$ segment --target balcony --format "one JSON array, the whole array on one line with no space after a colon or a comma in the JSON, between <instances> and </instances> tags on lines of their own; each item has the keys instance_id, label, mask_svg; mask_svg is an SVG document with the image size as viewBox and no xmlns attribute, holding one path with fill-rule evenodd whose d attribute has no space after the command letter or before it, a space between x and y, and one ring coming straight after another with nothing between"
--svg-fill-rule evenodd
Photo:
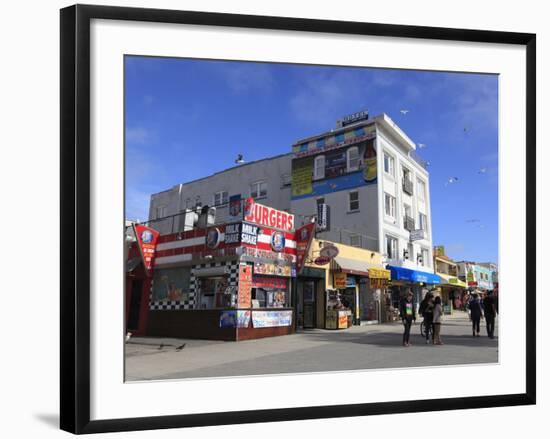
<instances>
[{"instance_id":1,"label":"balcony","mask_svg":"<svg viewBox=\"0 0 550 439\"><path fill-rule=\"evenodd\" d=\"M403 191L408 194L412 196L413 194L413 184L412 180L406 177L404 178L403 179Z\"/></svg>"},{"instance_id":2,"label":"balcony","mask_svg":"<svg viewBox=\"0 0 550 439\"><path fill-rule=\"evenodd\" d=\"M404 227L407 231L411 232L411 231L415 230L415 223L414 218L413 218L409 216L405 216L404 219Z\"/></svg>"}]
</instances>

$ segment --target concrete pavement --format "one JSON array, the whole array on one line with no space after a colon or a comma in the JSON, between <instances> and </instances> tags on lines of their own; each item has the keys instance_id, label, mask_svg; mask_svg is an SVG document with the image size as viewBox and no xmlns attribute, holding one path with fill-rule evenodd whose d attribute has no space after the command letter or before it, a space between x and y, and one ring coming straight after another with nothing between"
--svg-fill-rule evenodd
<instances>
[{"instance_id":1,"label":"concrete pavement","mask_svg":"<svg viewBox=\"0 0 550 439\"><path fill-rule=\"evenodd\" d=\"M486 363L498 362L498 322L494 340L486 336L485 323L482 319L481 337L472 337L471 326L466 314L458 312L453 316L446 316L441 333L443 346L427 345L419 333L419 321L411 328L411 347L402 347L402 326L399 322L377 325L357 326L344 330L335 331L318 329L302 331L292 335L236 342L157 338L132 338L126 345L126 380L131 381L270 374L408 367Z\"/></svg>"}]
</instances>

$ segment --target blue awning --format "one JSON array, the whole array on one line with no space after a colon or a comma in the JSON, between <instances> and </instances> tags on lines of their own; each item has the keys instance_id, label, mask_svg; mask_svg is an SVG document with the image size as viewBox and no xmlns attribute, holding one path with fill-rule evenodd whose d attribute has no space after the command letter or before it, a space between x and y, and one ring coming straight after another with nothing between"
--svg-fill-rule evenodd
<instances>
[{"instance_id":1,"label":"blue awning","mask_svg":"<svg viewBox=\"0 0 550 439\"><path fill-rule=\"evenodd\" d=\"M391 280L406 281L416 283L437 284L441 284L441 278L437 275L431 273L415 270L394 266L390 266L386 267L391 271Z\"/></svg>"}]
</instances>

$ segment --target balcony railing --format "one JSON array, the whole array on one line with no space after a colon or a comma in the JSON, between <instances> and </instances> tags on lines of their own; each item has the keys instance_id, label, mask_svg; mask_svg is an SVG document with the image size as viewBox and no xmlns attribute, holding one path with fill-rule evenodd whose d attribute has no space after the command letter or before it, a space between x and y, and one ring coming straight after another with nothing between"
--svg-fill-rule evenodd
<instances>
[{"instance_id":1,"label":"balcony railing","mask_svg":"<svg viewBox=\"0 0 550 439\"><path fill-rule=\"evenodd\" d=\"M405 216L404 219L404 227L406 230L411 231L415 230L415 222L413 218L409 216Z\"/></svg>"},{"instance_id":2,"label":"balcony railing","mask_svg":"<svg viewBox=\"0 0 550 439\"><path fill-rule=\"evenodd\" d=\"M403 179L403 191L410 195L413 195L413 181L406 177L404 178Z\"/></svg>"}]
</instances>

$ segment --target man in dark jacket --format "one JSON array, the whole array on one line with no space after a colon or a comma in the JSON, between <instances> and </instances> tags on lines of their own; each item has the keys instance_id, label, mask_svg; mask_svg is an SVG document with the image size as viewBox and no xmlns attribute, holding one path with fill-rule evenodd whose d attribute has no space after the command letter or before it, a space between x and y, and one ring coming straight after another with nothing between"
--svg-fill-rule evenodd
<instances>
[{"instance_id":1,"label":"man in dark jacket","mask_svg":"<svg viewBox=\"0 0 550 439\"><path fill-rule=\"evenodd\" d=\"M416 314L415 305L413 301L413 292L409 289L406 294L405 298L401 300L399 308L400 314L400 318L402 319L404 327L403 340L403 346L407 347L410 346L409 340L410 336L410 331L412 323L416 320Z\"/></svg>"},{"instance_id":2,"label":"man in dark jacket","mask_svg":"<svg viewBox=\"0 0 550 439\"><path fill-rule=\"evenodd\" d=\"M474 293L469 303L470 315L472 323L472 328L473 336L480 336L480 322L482 315L482 306L479 299L477 294Z\"/></svg>"},{"instance_id":3,"label":"man in dark jacket","mask_svg":"<svg viewBox=\"0 0 550 439\"><path fill-rule=\"evenodd\" d=\"M488 291L487 295L483 301L483 309L485 318L488 337L492 340L494 337L494 329L496 313L496 307L495 298L492 291Z\"/></svg>"}]
</instances>

